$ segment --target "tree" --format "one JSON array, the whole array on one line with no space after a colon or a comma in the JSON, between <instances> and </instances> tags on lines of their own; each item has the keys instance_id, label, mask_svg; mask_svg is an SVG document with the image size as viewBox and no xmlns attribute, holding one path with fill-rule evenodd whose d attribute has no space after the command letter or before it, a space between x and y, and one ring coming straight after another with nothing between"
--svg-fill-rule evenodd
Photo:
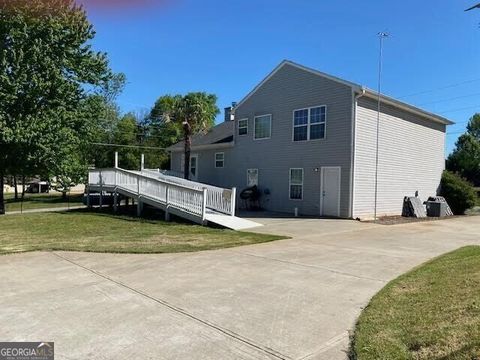
<instances>
[{"instance_id":1,"label":"tree","mask_svg":"<svg viewBox=\"0 0 480 360\"><path fill-rule=\"evenodd\" d=\"M83 105L83 116L90 127L88 134L90 138L90 143L99 144L110 144L115 142L114 137L114 133L121 118L119 107L116 102L117 98L124 88L126 80L125 74L114 74L108 81L102 83L98 89L93 94L89 95ZM87 158L89 164L99 168L111 167L114 154L114 148L101 145L90 145L84 150L88 153Z\"/></svg>"},{"instance_id":2,"label":"tree","mask_svg":"<svg viewBox=\"0 0 480 360\"><path fill-rule=\"evenodd\" d=\"M86 146L85 130L90 126L81 115L82 102L88 97L87 89L105 84L112 76L105 53L92 51L90 43L95 34L82 7L75 4L75 0L0 0L0 146L0 208L0 214L4 213L3 179L5 174L15 168L19 170L25 169L34 174L47 174L70 156L77 156L75 152L80 148Z\"/></svg>"},{"instance_id":3,"label":"tree","mask_svg":"<svg viewBox=\"0 0 480 360\"><path fill-rule=\"evenodd\" d=\"M139 169L140 150L137 148L139 141L139 125L136 116L132 113L128 113L122 117L114 131L114 143L122 145L131 146L130 148L126 147L119 148L120 167L127 169Z\"/></svg>"},{"instance_id":4,"label":"tree","mask_svg":"<svg viewBox=\"0 0 480 360\"><path fill-rule=\"evenodd\" d=\"M467 125L467 133L473 136L478 140L476 141L480 141L480 114L475 114L469 121Z\"/></svg>"},{"instance_id":5,"label":"tree","mask_svg":"<svg viewBox=\"0 0 480 360\"><path fill-rule=\"evenodd\" d=\"M447 160L447 168L448 170L459 174L476 186L480 186L480 114L475 114L470 120L467 126L467 132L459 137L456 143L456 146L454 150L449 156Z\"/></svg>"},{"instance_id":6,"label":"tree","mask_svg":"<svg viewBox=\"0 0 480 360\"><path fill-rule=\"evenodd\" d=\"M219 114L219 110L216 104L218 98L214 95L203 92L194 92L184 96L180 95L171 96L169 95L163 96L158 99L151 113L151 117L157 120L157 124L172 135L172 141L178 136L178 130L181 129L184 143L185 160L184 167L184 178L189 180L190 172L190 160L192 135L209 130L215 124L215 117Z\"/></svg>"}]
</instances>

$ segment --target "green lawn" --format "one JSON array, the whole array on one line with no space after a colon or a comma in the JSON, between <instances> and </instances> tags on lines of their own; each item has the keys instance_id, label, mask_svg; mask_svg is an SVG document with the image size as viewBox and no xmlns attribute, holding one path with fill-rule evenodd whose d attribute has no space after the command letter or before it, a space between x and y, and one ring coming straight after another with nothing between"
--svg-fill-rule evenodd
<instances>
[{"instance_id":1,"label":"green lawn","mask_svg":"<svg viewBox=\"0 0 480 360\"><path fill-rule=\"evenodd\" d=\"M352 342L351 358L360 360L381 359L469 360L480 359L480 246L469 246L450 253L433 260L394 280L376 295L360 316Z\"/></svg>"},{"instance_id":2,"label":"green lawn","mask_svg":"<svg viewBox=\"0 0 480 360\"><path fill-rule=\"evenodd\" d=\"M169 223L156 220L149 220L125 216L116 216L105 213L82 211L73 212L14 215L0 217L0 254L45 250L56 250L125 253L160 253L183 252L217 249L272 241L282 239L286 237L216 229L187 224Z\"/></svg>"},{"instance_id":3,"label":"green lawn","mask_svg":"<svg viewBox=\"0 0 480 360\"><path fill-rule=\"evenodd\" d=\"M52 193L48 194L26 194L22 204L21 200L16 201L13 194L6 194L5 199L6 212L20 211L23 205L23 210L41 209L50 208L66 208L69 206L77 206L82 205L82 200L83 194L73 194L69 196L67 200L63 199L60 193Z\"/></svg>"}]
</instances>

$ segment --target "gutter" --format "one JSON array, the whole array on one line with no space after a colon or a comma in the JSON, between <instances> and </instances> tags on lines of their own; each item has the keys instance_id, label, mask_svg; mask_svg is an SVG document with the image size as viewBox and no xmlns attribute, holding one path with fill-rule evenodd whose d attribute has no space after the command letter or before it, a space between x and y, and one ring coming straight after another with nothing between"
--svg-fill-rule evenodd
<instances>
[{"instance_id":1,"label":"gutter","mask_svg":"<svg viewBox=\"0 0 480 360\"><path fill-rule=\"evenodd\" d=\"M382 94L381 97L381 102L414 114L422 117L434 122L439 123L443 125L451 125L455 124L455 123L443 117L430 112L426 111L414 106L400 101ZM364 87L361 87L365 95L373 99L378 100L378 92L372 90Z\"/></svg>"},{"instance_id":2,"label":"gutter","mask_svg":"<svg viewBox=\"0 0 480 360\"><path fill-rule=\"evenodd\" d=\"M214 144L209 144L193 146L191 147L191 151L197 151L215 149L223 149L230 148L234 147L234 142L232 141L233 142ZM169 151L173 153L174 152L182 152L185 150L182 148L173 148L168 150Z\"/></svg>"}]
</instances>

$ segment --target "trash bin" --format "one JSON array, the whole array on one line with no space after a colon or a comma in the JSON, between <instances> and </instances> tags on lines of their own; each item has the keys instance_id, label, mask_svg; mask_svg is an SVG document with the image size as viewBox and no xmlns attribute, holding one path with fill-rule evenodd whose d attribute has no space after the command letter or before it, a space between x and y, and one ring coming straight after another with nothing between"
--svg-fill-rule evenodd
<instances>
[{"instance_id":1,"label":"trash bin","mask_svg":"<svg viewBox=\"0 0 480 360\"><path fill-rule=\"evenodd\" d=\"M447 207L446 203L439 202L435 201L427 201L426 204L427 216L430 217L443 217L447 216Z\"/></svg>"}]
</instances>

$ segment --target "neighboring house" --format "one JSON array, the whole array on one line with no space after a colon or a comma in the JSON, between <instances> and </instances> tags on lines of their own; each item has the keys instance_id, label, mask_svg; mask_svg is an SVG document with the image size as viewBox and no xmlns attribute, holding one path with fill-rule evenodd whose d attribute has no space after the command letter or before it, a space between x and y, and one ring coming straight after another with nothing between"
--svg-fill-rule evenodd
<instances>
[{"instance_id":1,"label":"neighboring house","mask_svg":"<svg viewBox=\"0 0 480 360\"><path fill-rule=\"evenodd\" d=\"M350 218L372 218L374 213L376 163L377 93L363 87L285 60L232 110L232 122L227 108L225 121L207 133L194 136L192 146L191 178L197 181L224 187L237 187L239 193L248 186L257 185L262 192L261 206L268 210L294 214L296 208L301 215L328 216ZM437 193L445 163L445 142L446 126L452 124L450 120L382 95L379 133L378 182L378 195L377 212L379 216L401 214L404 195L413 196L417 191L422 201ZM183 171L183 142L170 147L172 170ZM237 201L238 206L242 206L242 201Z\"/></svg>"}]
</instances>

